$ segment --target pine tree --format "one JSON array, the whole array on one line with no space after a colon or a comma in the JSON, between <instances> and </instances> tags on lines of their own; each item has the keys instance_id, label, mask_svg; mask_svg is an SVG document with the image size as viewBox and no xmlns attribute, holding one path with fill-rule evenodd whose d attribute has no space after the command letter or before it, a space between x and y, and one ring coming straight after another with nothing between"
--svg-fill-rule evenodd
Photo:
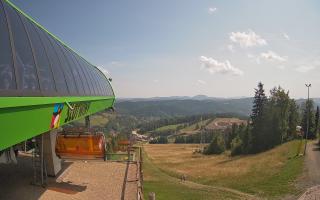
<instances>
[{"instance_id":1,"label":"pine tree","mask_svg":"<svg viewBox=\"0 0 320 200\"><path fill-rule=\"evenodd\" d=\"M260 146L263 141L262 135L263 117L262 118L263 114L264 107L267 101L267 96L266 98L265 93L263 87L263 85L260 81L258 84L258 88L256 89L255 90L255 94L253 103L253 107L251 116L252 124L252 128L251 135L249 143L249 153L255 153L260 152L264 148Z\"/></svg>"},{"instance_id":2,"label":"pine tree","mask_svg":"<svg viewBox=\"0 0 320 200\"><path fill-rule=\"evenodd\" d=\"M250 115L253 124L258 120L261 118L262 113L264 104L265 104L267 100L267 96L266 98L265 93L263 87L263 85L260 81L258 84L258 88L255 89L255 94L253 103L253 107L251 117Z\"/></svg>"}]
</instances>

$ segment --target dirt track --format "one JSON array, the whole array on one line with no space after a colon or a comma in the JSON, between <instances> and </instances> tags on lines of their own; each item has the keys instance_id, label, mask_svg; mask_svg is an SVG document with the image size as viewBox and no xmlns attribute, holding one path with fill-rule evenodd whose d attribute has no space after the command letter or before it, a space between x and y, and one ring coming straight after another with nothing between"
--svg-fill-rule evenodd
<instances>
[{"instance_id":1,"label":"dirt track","mask_svg":"<svg viewBox=\"0 0 320 200\"><path fill-rule=\"evenodd\" d=\"M305 160L305 168L306 168L304 180L306 186L311 187L298 199L301 200L320 200L320 152L319 147L316 143L316 141L313 141L308 143L307 148Z\"/></svg>"},{"instance_id":2,"label":"dirt track","mask_svg":"<svg viewBox=\"0 0 320 200\"><path fill-rule=\"evenodd\" d=\"M306 158L305 163L308 170L307 171L308 179L312 185L316 185L320 184L320 154L319 147L316 143L315 141L308 143L307 147Z\"/></svg>"}]
</instances>

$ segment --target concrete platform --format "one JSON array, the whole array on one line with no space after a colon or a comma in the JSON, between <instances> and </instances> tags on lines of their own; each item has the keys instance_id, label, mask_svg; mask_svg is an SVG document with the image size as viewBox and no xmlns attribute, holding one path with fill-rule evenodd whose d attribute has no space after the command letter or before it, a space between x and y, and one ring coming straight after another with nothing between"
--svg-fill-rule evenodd
<instances>
[{"instance_id":1,"label":"concrete platform","mask_svg":"<svg viewBox=\"0 0 320 200\"><path fill-rule=\"evenodd\" d=\"M34 186L30 184L33 178L33 174L31 158L29 155L25 155L18 157L19 165L0 165L0 199L16 200L32 200L39 199L48 200L55 199L64 200L101 199L114 200L121 199L121 195L125 172L126 167L126 163L114 162L93 161L83 162L85 161L63 162L62 165L62 169L56 178L48 178L48 186L44 188L38 186ZM135 200L137 196L137 185L134 180L134 175L136 172L135 164L130 164L128 176L130 183L127 185L125 193L125 199Z\"/></svg>"}]
</instances>

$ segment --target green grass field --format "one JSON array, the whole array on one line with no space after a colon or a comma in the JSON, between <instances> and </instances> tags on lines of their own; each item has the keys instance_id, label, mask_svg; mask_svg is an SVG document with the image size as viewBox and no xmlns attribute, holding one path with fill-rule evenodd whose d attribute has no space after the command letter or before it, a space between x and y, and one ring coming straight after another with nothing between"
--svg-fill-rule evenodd
<instances>
[{"instance_id":1,"label":"green grass field","mask_svg":"<svg viewBox=\"0 0 320 200\"><path fill-rule=\"evenodd\" d=\"M164 126L160 127L154 130L157 131L163 131L172 130L176 130L176 129L179 125L183 125L183 123L179 124L176 124Z\"/></svg>"},{"instance_id":2,"label":"green grass field","mask_svg":"<svg viewBox=\"0 0 320 200\"><path fill-rule=\"evenodd\" d=\"M205 124L211 120L212 119L208 119L206 120L201 121L203 122L199 122L192 124L191 125L184 128L179 131L184 132L195 131L197 130L196 128L197 124L200 128L201 125L207 125Z\"/></svg>"},{"instance_id":3,"label":"green grass field","mask_svg":"<svg viewBox=\"0 0 320 200\"><path fill-rule=\"evenodd\" d=\"M296 188L294 183L297 178L302 173L303 165L303 157L296 157L297 151L300 145L300 141L292 141L277 147L269 151L254 155L231 157L227 154L215 156L207 156L196 154L192 154L192 150L198 147L195 145L176 144L158 145L145 145L144 148L149 158L148 160L152 165L147 163L147 169L154 165L159 171L151 173L149 168L148 174L152 177L156 176L156 182L146 182L146 188L151 187L147 191L155 190L158 182L168 178L163 177L172 177L179 178L182 174L186 174L189 180L196 183L209 186L218 187L229 188L246 193L254 195L258 198L276 199L284 196L290 194L295 196L302 192ZM159 190L160 196L162 192L166 193L165 190ZM182 189L176 189L181 191Z\"/></svg>"}]
</instances>

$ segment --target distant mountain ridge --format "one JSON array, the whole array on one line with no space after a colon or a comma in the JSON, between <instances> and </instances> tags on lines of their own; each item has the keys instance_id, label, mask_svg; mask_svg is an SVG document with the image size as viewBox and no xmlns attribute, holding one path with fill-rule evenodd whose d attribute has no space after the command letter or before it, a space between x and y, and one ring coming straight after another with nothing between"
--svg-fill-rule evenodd
<instances>
[{"instance_id":1,"label":"distant mountain ridge","mask_svg":"<svg viewBox=\"0 0 320 200\"><path fill-rule=\"evenodd\" d=\"M252 98L230 99L212 99L205 99L201 98L191 99L153 99L145 99L141 100L137 99L131 100L133 99L128 100L116 101L115 108L117 113L121 114L132 115L140 117L163 117L182 116L204 114L234 113L236 114L248 116L250 114L252 105Z\"/></svg>"},{"instance_id":2,"label":"distant mountain ridge","mask_svg":"<svg viewBox=\"0 0 320 200\"><path fill-rule=\"evenodd\" d=\"M155 117L157 118L179 116L195 115L202 114L212 114L231 113L244 116L249 116L251 112L253 99L252 97L226 98L209 97L204 95L198 95L193 97L183 96L162 97L142 98L121 98L116 100L115 108L117 113L127 115L133 115L139 117ZM320 98L313 98L316 106L320 106ZM296 101L298 105L300 105L307 100L305 99L297 99Z\"/></svg>"},{"instance_id":3,"label":"distant mountain ridge","mask_svg":"<svg viewBox=\"0 0 320 200\"><path fill-rule=\"evenodd\" d=\"M197 95L195 96L177 96L159 97L139 98L117 98L118 103L119 102L126 101L153 101L170 100L217 100L234 99L249 98L251 97L232 97L228 98L222 97L211 97L204 95Z\"/></svg>"}]
</instances>

